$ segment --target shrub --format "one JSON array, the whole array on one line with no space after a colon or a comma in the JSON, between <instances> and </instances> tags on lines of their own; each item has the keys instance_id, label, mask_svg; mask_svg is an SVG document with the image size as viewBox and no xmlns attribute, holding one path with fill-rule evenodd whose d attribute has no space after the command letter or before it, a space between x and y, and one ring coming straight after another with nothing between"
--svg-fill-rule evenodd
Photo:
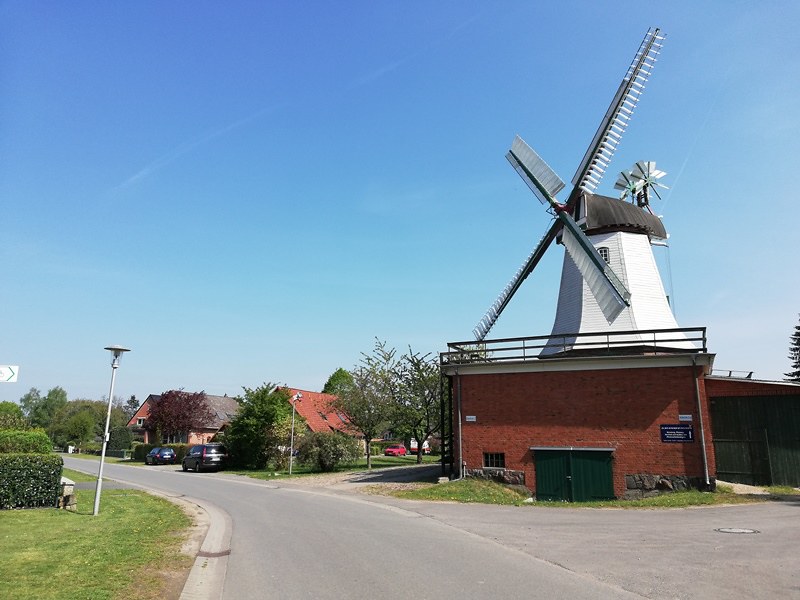
<instances>
[{"instance_id":1,"label":"shrub","mask_svg":"<svg viewBox=\"0 0 800 600\"><path fill-rule=\"evenodd\" d=\"M44 431L39 429L25 431L17 430L0 430L0 453L11 453L50 454L52 451L52 443L50 439Z\"/></svg>"},{"instance_id":2,"label":"shrub","mask_svg":"<svg viewBox=\"0 0 800 600\"><path fill-rule=\"evenodd\" d=\"M152 449L157 447L172 448L176 454L176 464L181 463L191 445L187 444L143 444L136 444L133 449L132 460L137 461L144 462L147 455Z\"/></svg>"},{"instance_id":3,"label":"shrub","mask_svg":"<svg viewBox=\"0 0 800 600\"><path fill-rule=\"evenodd\" d=\"M56 506L60 495L60 482L63 465L62 457L51 454L10 454L0 454L0 509L41 507L46 506Z\"/></svg>"},{"instance_id":4,"label":"shrub","mask_svg":"<svg viewBox=\"0 0 800 600\"><path fill-rule=\"evenodd\" d=\"M131 431L126 426L119 426L111 429L109 436L109 440L107 448L109 450L125 450L130 449L133 439Z\"/></svg>"},{"instance_id":5,"label":"shrub","mask_svg":"<svg viewBox=\"0 0 800 600\"><path fill-rule=\"evenodd\" d=\"M147 444L143 443L135 446L132 457L134 461L144 462L146 456L153 448L158 446L151 444Z\"/></svg>"},{"instance_id":6,"label":"shrub","mask_svg":"<svg viewBox=\"0 0 800 600\"><path fill-rule=\"evenodd\" d=\"M359 454L359 448L357 440L342 434L330 432L322 432L318 433L307 433L303 438L298 449L300 462L311 465L321 472L329 472L335 470L338 464L354 462Z\"/></svg>"}]
</instances>

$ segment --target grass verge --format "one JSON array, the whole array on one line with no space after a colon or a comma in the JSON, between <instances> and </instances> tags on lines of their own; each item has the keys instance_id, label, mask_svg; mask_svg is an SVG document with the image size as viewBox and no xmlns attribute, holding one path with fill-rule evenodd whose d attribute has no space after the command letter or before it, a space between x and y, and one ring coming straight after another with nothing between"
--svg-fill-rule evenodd
<instances>
[{"instance_id":1,"label":"grass verge","mask_svg":"<svg viewBox=\"0 0 800 600\"><path fill-rule=\"evenodd\" d=\"M246 476L256 479L268 480L285 478L289 478L288 469L278 471L270 468L263 470L226 469L227 473ZM389 457L381 455L372 457L372 469L406 466L413 466L417 464L417 455L401 457ZM362 458L355 463L340 466L333 472L340 473L363 471L367 469L366 459ZM322 474L308 465L294 463L292 477L296 477ZM423 464L440 463L440 456L423 455Z\"/></svg>"},{"instance_id":2,"label":"grass verge","mask_svg":"<svg viewBox=\"0 0 800 600\"><path fill-rule=\"evenodd\" d=\"M437 501L469 502L491 504L516 505L530 504L536 506L576 508L584 507L595 508L680 508L705 505L750 503L768 500L767 496L761 498L734 494L729 490L720 490L714 493L707 493L694 490L677 492L636 500L614 500L587 502L525 502L529 492L496 483L477 479L465 479L441 484L432 484L410 490L396 490L389 492L393 496L406 499Z\"/></svg>"},{"instance_id":3,"label":"grass verge","mask_svg":"<svg viewBox=\"0 0 800 600\"><path fill-rule=\"evenodd\" d=\"M179 552L190 520L180 508L163 499L139 491L127 490L103 490L100 514L92 516L94 492L90 490L77 490L78 512L52 509L12 510L0 511L0 579L3 583L1 596L18 600L54 600L80 598L95 600L118 599L133 597L150 600L178 597L193 560Z\"/></svg>"}]
</instances>

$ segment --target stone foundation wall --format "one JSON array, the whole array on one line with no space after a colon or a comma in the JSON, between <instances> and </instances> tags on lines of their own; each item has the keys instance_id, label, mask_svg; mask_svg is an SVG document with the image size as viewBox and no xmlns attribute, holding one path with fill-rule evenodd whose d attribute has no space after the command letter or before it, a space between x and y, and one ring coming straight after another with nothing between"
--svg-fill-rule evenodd
<instances>
[{"instance_id":1,"label":"stone foundation wall","mask_svg":"<svg viewBox=\"0 0 800 600\"><path fill-rule=\"evenodd\" d=\"M664 493L693 489L697 489L705 491L714 491L716 487L715 478L710 478L711 483L707 486L703 478L683 476L647 474L634 474L625 476L626 489L624 499L637 499L654 496Z\"/></svg>"},{"instance_id":2,"label":"stone foundation wall","mask_svg":"<svg viewBox=\"0 0 800 600\"><path fill-rule=\"evenodd\" d=\"M484 468L480 469L467 469L464 476L489 480L508 485L514 485L525 486L525 475L524 471L518 470L513 470L498 468Z\"/></svg>"}]
</instances>

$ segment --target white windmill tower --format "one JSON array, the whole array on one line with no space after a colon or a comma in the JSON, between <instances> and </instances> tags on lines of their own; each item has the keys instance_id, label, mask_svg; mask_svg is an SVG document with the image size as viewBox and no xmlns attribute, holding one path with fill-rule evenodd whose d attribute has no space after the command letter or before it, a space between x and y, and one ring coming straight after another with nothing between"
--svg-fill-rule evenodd
<instances>
[{"instance_id":1,"label":"white windmill tower","mask_svg":"<svg viewBox=\"0 0 800 600\"><path fill-rule=\"evenodd\" d=\"M616 340L632 351L645 346L677 350L695 350L694 346L679 333L666 333L656 340L651 332L645 336L636 332L678 328L669 306L650 245L666 239L667 235L662 222L649 211L649 192L664 173L656 170L654 163L638 162L633 170L620 176L624 191L623 198L629 194L635 203L594 194L626 127L653 67L663 39L659 29L650 29L645 36L572 181L574 187L563 205L554 198L565 185L543 160L518 135L506 157L528 186L554 217L551 227L473 331L477 340L482 341L512 297L555 239L565 246L565 254L556 317L549 343L540 353L543 357L576 351L576 340L583 339L580 351L591 351L593 346L585 342L586 334L617 334Z\"/></svg>"}]
</instances>

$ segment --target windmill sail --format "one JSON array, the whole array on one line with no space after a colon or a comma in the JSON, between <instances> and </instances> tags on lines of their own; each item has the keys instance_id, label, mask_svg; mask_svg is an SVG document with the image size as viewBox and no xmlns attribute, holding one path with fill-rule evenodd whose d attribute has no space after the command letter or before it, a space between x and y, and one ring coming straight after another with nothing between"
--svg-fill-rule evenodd
<instances>
[{"instance_id":1,"label":"windmill sail","mask_svg":"<svg viewBox=\"0 0 800 600\"><path fill-rule=\"evenodd\" d=\"M600 125L572 181L574 186L573 197L578 190L594 192L609 163L642 93L662 46L661 42L664 38L658 28L651 28L647 32Z\"/></svg>"},{"instance_id":2,"label":"windmill sail","mask_svg":"<svg viewBox=\"0 0 800 600\"><path fill-rule=\"evenodd\" d=\"M555 220L547 232L541 239L531 254L510 281L473 330L474 335L477 341L482 341L501 313L523 282L536 266L554 239L561 226L560 221Z\"/></svg>"},{"instance_id":3,"label":"windmill sail","mask_svg":"<svg viewBox=\"0 0 800 600\"><path fill-rule=\"evenodd\" d=\"M482 341L522 283L532 271L560 231L565 230L562 240L569 255L587 284L608 322L612 323L626 306L630 306L630 292L602 258L570 214L584 191L590 193L595 190L613 155L652 70L664 38L658 28L650 28L646 34L572 180L574 186L564 205L558 203L554 197L564 187L564 183L530 146L517 135L506 158L538 199L554 211L557 218L525 262L473 330L476 340Z\"/></svg>"},{"instance_id":4,"label":"windmill sail","mask_svg":"<svg viewBox=\"0 0 800 600\"><path fill-rule=\"evenodd\" d=\"M567 252L584 279L608 323L612 323L622 311L629 304L630 294L611 269L602 259L596 249L572 220L568 219L562 234L562 241ZM584 245L581 235L587 241Z\"/></svg>"},{"instance_id":5,"label":"windmill sail","mask_svg":"<svg viewBox=\"0 0 800 600\"><path fill-rule=\"evenodd\" d=\"M511 149L505 156L526 184L543 204L550 205L547 195L555 197L565 184L535 151L517 135L513 141Z\"/></svg>"}]
</instances>

